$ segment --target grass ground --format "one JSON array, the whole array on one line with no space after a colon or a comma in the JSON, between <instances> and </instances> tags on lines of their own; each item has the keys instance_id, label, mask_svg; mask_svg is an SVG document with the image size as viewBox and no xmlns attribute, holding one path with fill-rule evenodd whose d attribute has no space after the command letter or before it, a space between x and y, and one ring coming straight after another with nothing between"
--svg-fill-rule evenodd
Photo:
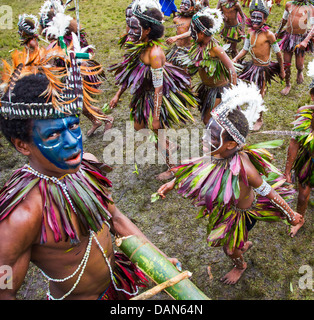
<instances>
[{"instance_id":1,"label":"grass ground","mask_svg":"<svg viewBox=\"0 0 314 320\"><path fill-rule=\"evenodd\" d=\"M192 281L213 300L230 299L297 300L301 299L314 300L313 291L308 289L302 290L299 286L300 273L299 268L304 265L314 268L313 249L313 207L309 207L305 224L295 239L287 237L285 224L276 224L258 223L249 234L254 246L246 255L248 269L239 283L231 287L222 284L218 279L231 269L231 264L220 249L207 247L205 239L206 221L194 219L198 211L186 200L182 199L175 193L170 194L165 201L150 202L150 197L161 185L154 177L166 168L161 165L138 165L138 174L134 172L134 165L116 165L109 177L113 182L113 195L120 210L136 223L155 244L170 256L175 256L182 262L183 268L193 273ZM80 0L80 19L87 33L89 42L96 47L96 59L103 64L105 68L121 59L123 52L116 43L125 30L124 10L130 1L124 0ZM305 75L305 82L301 85L296 85L296 73L293 67L292 78L292 89L289 95L283 98L279 93L285 84L273 82L264 100L269 110L265 113L265 122L263 130L289 130L297 108L310 102L308 91L309 78ZM0 30L0 58L9 59L11 49L20 48L16 29L18 15L22 13L37 14L43 2L32 0L24 1L4 0L4 4L11 6L13 14L13 30ZM0 185L3 185L14 169L24 164L25 160L0 136ZM24 284L19 293L19 299L44 299L47 284L42 278L36 267L31 265ZM285 137L257 134L249 136L249 142L284 138L284 145L274 152L276 160L275 164L280 168L284 168L289 137ZM117 108L112 111L115 121L114 127L125 132L125 122L129 118L128 105L131 96L126 92ZM84 147L86 152L92 152L101 160L106 143L103 139L102 130L99 129L94 136L88 139L84 136ZM107 73L108 81L103 84L104 93L101 97L100 104L110 101L117 89L112 75ZM268 22L274 32L278 26L283 12L283 7L274 6ZM193 110L196 122L187 128L203 128L198 112ZM87 119L82 117L81 121L84 134L90 125ZM173 28L166 28L165 37L172 35L176 32ZM207 269L208 264L211 268L212 278L208 278ZM161 294L154 298L169 299L167 295ZM167 18L166 27L172 25L172 18ZM305 67L313 57L307 54ZM215 6L216 2L211 0L211 7ZM248 8L243 9L248 16ZM180 1L174 1L178 6Z\"/></svg>"}]
</instances>

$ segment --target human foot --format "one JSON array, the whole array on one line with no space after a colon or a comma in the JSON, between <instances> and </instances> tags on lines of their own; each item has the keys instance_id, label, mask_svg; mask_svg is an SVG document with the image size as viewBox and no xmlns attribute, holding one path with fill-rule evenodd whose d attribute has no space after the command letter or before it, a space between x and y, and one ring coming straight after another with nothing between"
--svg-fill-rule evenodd
<instances>
[{"instance_id":1,"label":"human foot","mask_svg":"<svg viewBox=\"0 0 314 320\"><path fill-rule=\"evenodd\" d=\"M93 121L93 125L91 129L87 132L87 137L90 137L96 130L98 128L102 125L102 122L98 120L97 121Z\"/></svg>"},{"instance_id":2,"label":"human foot","mask_svg":"<svg viewBox=\"0 0 314 320\"><path fill-rule=\"evenodd\" d=\"M254 244L250 241L247 241L241 249L242 253L243 254L249 250L253 245Z\"/></svg>"},{"instance_id":3,"label":"human foot","mask_svg":"<svg viewBox=\"0 0 314 320\"><path fill-rule=\"evenodd\" d=\"M291 85L286 85L286 86L280 93L285 96L288 95L291 89Z\"/></svg>"},{"instance_id":4,"label":"human foot","mask_svg":"<svg viewBox=\"0 0 314 320\"><path fill-rule=\"evenodd\" d=\"M297 84L302 84L304 80L303 72L298 72L297 75Z\"/></svg>"},{"instance_id":5,"label":"human foot","mask_svg":"<svg viewBox=\"0 0 314 320\"><path fill-rule=\"evenodd\" d=\"M241 267L238 267L237 265L233 267L234 268L223 277L219 280L226 284L231 285L236 284L241 277L244 272L247 268L247 263L243 262L242 263Z\"/></svg>"},{"instance_id":6,"label":"human foot","mask_svg":"<svg viewBox=\"0 0 314 320\"><path fill-rule=\"evenodd\" d=\"M297 234L298 230L302 227L304 223L304 219L302 219L297 225L289 227L291 228L289 230L288 228L288 233L292 239L296 234Z\"/></svg>"},{"instance_id":7,"label":"human foot","mask_svg":"<svg viewBox=\"0 0 314 320\"><path fill-rule=\"evenodd\" d=\"M107 119L108 117L108 120L105 120L105 127L104 132L105 132L111 129L113 125L114 119L114 118L110 116L110 118L108 115Z\"/></svg>"},{"instance_id":8,"label":"human foot","mask_svg":"<svg viewBox=\"0 0 314 320\"><path fill-rule=\"evenodd\" d=\"M259 131L261 128L263 124L263 122L262 118L261 118L257 120L253 127L253 131Z\"/></svg>"}]
</instances>

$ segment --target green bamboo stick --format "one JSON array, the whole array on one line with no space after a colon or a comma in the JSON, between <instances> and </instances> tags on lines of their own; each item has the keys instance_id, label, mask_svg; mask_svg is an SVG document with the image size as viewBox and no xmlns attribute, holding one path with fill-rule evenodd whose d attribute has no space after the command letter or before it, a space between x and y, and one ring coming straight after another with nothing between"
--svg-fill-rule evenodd
<instances>
[{"instance_id":1,"label":"green bamboo stick","mask_svg":"<svg viewBox=\"0 0 314 320\"><path fill-rule=\"evenodd\" d=\"M148 242L136 236L130 236L123 238L117 239L116 244L130 259L134 263L149 277L158 284L162 283L174 277L180 273L169 260L160 253ZM176 300L209 300L209 298L188 279L184 279L178 283L165 289L168 294Z\"/></svg>"}]
</instances>

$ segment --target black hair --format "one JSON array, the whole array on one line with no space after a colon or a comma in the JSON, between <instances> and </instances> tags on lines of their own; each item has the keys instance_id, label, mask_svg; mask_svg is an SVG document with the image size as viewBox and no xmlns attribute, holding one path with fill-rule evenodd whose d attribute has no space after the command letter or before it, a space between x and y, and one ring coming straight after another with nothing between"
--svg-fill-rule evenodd
<instances>
[{"instance_id":1,"label":"black hair","mask_svg":"<svg viewBox=\"0 0 314 320\"><path fill-rule=\"evenodd\" d=\"M213 28L214 24L214 20L210 18L205 16L202 16L197 19L202 23L202 25L208 29L209 29ZM195 23L194 24L195 29L197 32L201 32L202 30L201 31Z\"/></svg>"},{"instance_id":2,"label":"black hair","mask_svg":"<svg viewBox=\"0 0 314 320\"><path fill-rule=\"evenodd\" d=\"M247 119L241 110L237 109L235 109L228 114L228 118L231 122L244 138L246 138L249 132L249 125ZM225 141L235 141L227 131L225 131L224 136Z\"/></svg>"},{"instance_id":3,"label":"black hair","mask_svg":"<svg viewBox=\"0 0 314 320\"><path fill-rule=\"evenodd\" d=\"M33 75L26 76L16 82L15 86L11 94L11 102L40 103L44 103L48 101L42 94L46 89L49 83L49 81L45 76L41 74ZM0 128L3 134L9 142L13 145L12 140L17 138L25 142L30 143L32 140L32 119L14 119L10 120L3 118L5 117L0 116ZM1 100L4 101L9 101L8 94L5 94Z\"/></svg>"},{"instance_id":4,"label":"black hair","mask_svg":"<svg viewBox=\"0 0 314 320\"><path fill-rule=\"evenodd\" d=\"M164 33L164 27L161 23L160 25L146 20L138 17L138 18L143 29L147 30L145 29L151 28L151 30L148 36L149 40L156 40L162 37ZM156 8L152 8L147 10L143 13L143 14L152 18L156 20L161 21L163 20L163 16L161 12L157 9Z\"/></svg>"}]
</instances>

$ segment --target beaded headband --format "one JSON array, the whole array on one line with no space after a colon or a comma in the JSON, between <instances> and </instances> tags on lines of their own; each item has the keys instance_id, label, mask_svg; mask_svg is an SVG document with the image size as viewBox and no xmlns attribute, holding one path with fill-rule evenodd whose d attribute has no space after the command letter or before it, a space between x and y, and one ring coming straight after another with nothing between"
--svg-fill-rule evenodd
<instances>
[{"instance_id":1,"label":"beaded headband","mask_svg":"<svg viewBox=\"0 0 314 320\"><path fill-rule=\"evenodd\" d=\"M158 20L149 16L143 13L149 9L154 8L160 11L161 13L161 7L159 3L153 0L135 0L132 5L132 13L137 17L157 25L162 25L163 21Z\"/></svg>"},{"instance_id":2,"label":"beaded headband","mask_svg":"<svg viewBox=\"0 0 314 320\"><path fill-rule=\"evenodd\" d=\"M31 68L34 73L29 71L28 67L20 63L11 76L7 90L1 98L0 107L0 115L8 120L17 119L48 119L57 118L80 114L83 108L83 90L82 79L79 68L76 61L74 53L70 53L67 60L68 68L68 72L65 77L50 75L49 81L54 83L51 89L49 89L49 84L46 91L42 95L47 94L47 102L42 103L12 102L12 98L13 92L16 82L24 76L41 73L45 75L51 72L49 67L44 66ZM40 68L45 68L44 72L40 72ZM56 54L55 58L59 56ZM63 59L65 57L58 57Z\"/></svg>"},{"instance_id":3,"label":"beaded headband","mask_svg":"<svg viewBox=\"0 0 314 320\"><path fill-rule=\"evenodd\" d=\"M228 118L229 114L232 110L228 104L226 104L220 103L211 113L211 114L213 118L219 125L225 129L239 146L243 146L246 142L246 139L240 133Z\"/></svg>"},{"instance_id":4,"label":"beaded headband","mask_svg":"<svg viewBox=\"0 0 314 320\"><path fill-rule=\"evenodd\" d=\"M263 0L252 0L249 8L250 12L255 11L259 11L265 14L266 19L267 18L269 14L269 10Z\"/></svg>"},{"instance_id":5,"label":"beaded headband","mask_svg":"<svg viewBox=\"0 0 314 320\"><path fill-rule=\"evenodd\" d=\"M205 35L210 36L215 33L219 31L222 25L223 21L223 17L222 12L218 9L214 9L206 8L202 10L193 15L192 20L199 30L203 32ZM204 26L199 19L199 18L204 16L214 21L213 22L213 27L209 29Z\"/></svg>"},{"instance_id":6,"label":"beaded headband","mask_svg":"<svg viewBox=\"0 0 314 320\"><path fill-rule=\"evenodd\" d=\"M24 42L30 38L35 37L37 37L37 35L36 35L39 24L39 22L36 16L32 15L22 14L24 15L19 15L18 28L18 32L22 41ZM29 23L27 23L26 19L28 19L32 21L34 25L34 27L33 29Z\"/></svg>"}]
</instances>

